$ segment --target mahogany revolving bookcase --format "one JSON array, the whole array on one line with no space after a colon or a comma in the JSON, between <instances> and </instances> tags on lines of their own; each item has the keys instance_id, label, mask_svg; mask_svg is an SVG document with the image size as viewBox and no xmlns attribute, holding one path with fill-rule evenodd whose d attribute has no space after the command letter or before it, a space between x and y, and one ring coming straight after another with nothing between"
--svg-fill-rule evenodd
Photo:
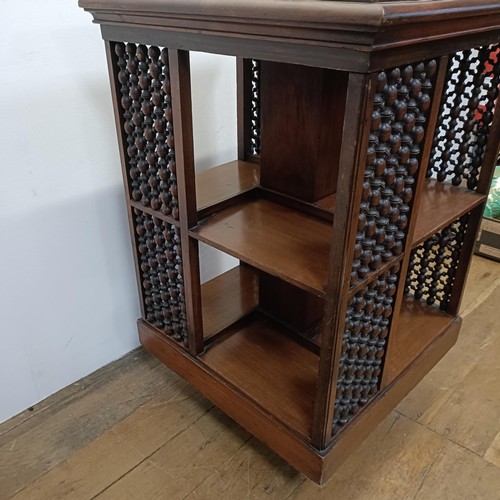
<instances>
[{"instance_id":1,"label":"mahogany revolving bookcase","mask_svg":"<svg viewBox=\"0 0 500 500\"><path fill-rule=\"evenodd\" d=\"M138 326L143 346L301 472L316 482L323 482L456 342L460 326L460 301L499 146L500 113L494 113L499 87L500 6L498 0L331 1L301 0L79 0L100 25L106 46L142 310ZM194 164L189 50L237 57L238 159L196 175ZM201 241L240 260L240 265L202 285L200 281L199 245Z\"/></svg>"}]
</instances>

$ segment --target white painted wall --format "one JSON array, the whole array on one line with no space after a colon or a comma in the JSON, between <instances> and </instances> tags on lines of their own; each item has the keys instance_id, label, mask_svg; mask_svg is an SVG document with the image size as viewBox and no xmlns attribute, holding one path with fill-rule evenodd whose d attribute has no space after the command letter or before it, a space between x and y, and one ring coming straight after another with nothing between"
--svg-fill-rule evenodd
<instances>
[{"instance_id":1,"label":"white painted wall","mask_svg":"<svg viewBox=\"0 0 500 500\"><path fill-rule=\"evenodd\" d=\"M117 148L103 44L98 27L91 23L91 16L78 8L77 1L0 0L0 47L3 60L0 78L0 421L5 420L56 391L126 353L138 345L135 323L139 310ZM194 103L197 160L201 168L236 158L234 61L198 54L193 57ZM221 270L232 263L226 259L217 263L205 253L203 263ZM216 94L222 74L229 87ZM223 118L215 124L214 117Z\"/></svg>"}]
</instances>

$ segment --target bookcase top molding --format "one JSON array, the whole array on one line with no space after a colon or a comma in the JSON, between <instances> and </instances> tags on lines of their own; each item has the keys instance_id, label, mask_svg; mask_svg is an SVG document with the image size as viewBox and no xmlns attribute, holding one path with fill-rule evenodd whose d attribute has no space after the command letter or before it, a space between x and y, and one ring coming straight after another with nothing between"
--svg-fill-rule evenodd
<instances>
[{"instance_id":1,"label":"bookcase top molding","mask_svg":"<svg viewBox=\"0 0 500 500\"><path fill-rule=\"evenodd\" d=\"M92 14L96 23L101 24L103 37L109 40L126 40L138 43L148 43L178 48L324 67L359 72L370 72L383 68L384 64L397 65L411 60L408 56L419 58L434 57L473 46L495 43L500 40L500 0L357 0L79 0L79 5Z\"/></svg>"},{"instance_id":2,"label":"bookcase top molding","mask_svg":"<svg viewBox=\"0 0 500 500\"><path fill-rule=\"evenodd\" d=\"M230 19L242 24L258 20L269 23L278 22L316 23L324 25L340 26L360 25L378 27L390 25L415 23L425 21L443 21L471 17L483 17L484 27L491 26L487 19L493 14L498 15L500 10L500 0L79 0L79 6L92 12L97 22L114 19L117 23L126 21L119 16L125 13L134 14L138 16L154 16L156 20L163 19L167 22L179 16L188 16L192 19L206 18L211 19Z\"/></svg>"}]
</instances>

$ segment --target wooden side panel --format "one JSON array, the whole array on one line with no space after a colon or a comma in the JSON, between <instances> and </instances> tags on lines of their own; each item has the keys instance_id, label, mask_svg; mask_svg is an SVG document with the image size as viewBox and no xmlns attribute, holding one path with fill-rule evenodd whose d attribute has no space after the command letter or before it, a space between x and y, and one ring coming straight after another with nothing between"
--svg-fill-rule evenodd
<instances>
[{"instance_id":1,"label":"wooden side panel","mask_svg":"<svg viewBox=\"0 0 500 500\"><path fill-rule=\"evenodd\" d=\"M198 242L190 237L188 232L190 227L196 224L197 217L195 173L191 97L189 52L171 49L167 52L170 64L172 96L172 112L175 125L175 136L178 143L176 158L176 170L178 185L180 212L182 251L184 262L184 290L186 301L187 330L189 350L191 354L196 355L204 350L200 275Z\"/></svg>"},{"instance_id":2,"label":"wooden side panel","mask_svg":"<svg viewBox=\"0 0 500 500\"><path fill-rule=\"evenodd\" d=\"M356 171L357 181L339 188L337 203L345 196L350 210L343 212L337 209L334 233L355 234L354 241L345 240L345 247L340 255L333 254L331 261L334 268L344 259L343 268L335 271L343 273L344 281L339 295L342 306L334 312L339 315L335 325L336 341L333 345L332 368L334 377L326 381L332 393L326 431L332 421L337 431L351 420L357 413L379 391L382 375L382 360L385 354L391 322L398 307L394 308L400 269L399 260L404 251L409 227L413 224L412 211L417 181L425 153L425 143L437 66L437 60L429 60L387 70L372 76L376 80L375 89L364 111L370 114L369 123L357 124L356 128L364 138L358 145L359 163L350 169ZM345 217L346 228L336 230L339 219ZM325 327L323 344L326 351L328 331ZM345 284L345 275L350 272L350 285Z\"/></svg>"},{"instance_id":3,"label":"wooden side panel","mask_svg":"<svg viewBox=\"0 0 500 500\"><path fill-rule=\"evenodd\" d=\"M186 308L181 239L179 233L179 214L178 179L176 175L176 159L168 51L159 47L131 43L111 42L107 44L108 61L113 88L114 107L117 124L122 162L139 288L141 295L142 317L183 345L187 344Z\"/></svg>"},{"instance_id":4,"label":"wooden side panel","mask_svg":"<svg viewBox=\"0 0 500 500\"><path fill-rule=\"evenodd\" d=\"M281 323L285 324L293 330L298 332L308 334L306 333L317 328L323 317L324 307L324 300L269 274L260 272L260 280L259 293L260 298L259 305L261 310Z\"/></svg>"},{"instance_id":5,"label":"wooden side panel","mask_svg":"<svg viewBox=\"0 0 500 500\"><path fill-rule=\"evenodd\" d=\"M261 186L310 202L314 202L335 192L337 180L341 133L344 111L344 101L346 81L346 74L322 69L263 61L261 65L261 80L260 84L261 100Z\"/></svg>"}]
</instances>

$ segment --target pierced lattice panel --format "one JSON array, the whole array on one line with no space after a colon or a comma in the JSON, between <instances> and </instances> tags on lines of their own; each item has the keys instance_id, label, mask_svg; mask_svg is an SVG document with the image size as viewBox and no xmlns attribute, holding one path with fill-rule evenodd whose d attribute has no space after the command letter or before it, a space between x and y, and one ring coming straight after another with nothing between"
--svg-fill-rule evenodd
<instances>
[{"instance_id":1,"label":"pierced lattice panel","mask_svg":"<svg viewBox=\"0 0 500 500\"><path fill-rule=\"evenodd\" d=\"M413 296L417 300L425 302L429 305L437 305L443 310L447 309L454 282L456 269L462 249L470 214L466 214L438 233L421 244L412 251L405 287L405 294Z\"/></svg>"},{"instance_id":2,"label":"pierced lattice panel","mask_svg":"<svg viewBox=\"0 0 500 500\"><path fill-rule=\"evenodd\" d=\"M157 210L178 220L179 216L175 157L168 55L168 49L129 43L113 43L114 49L117 59L114 69L119 85L121 96L118 106L122 118L127 171L131 198L147 207Z\"/></svg>"},{"instance_id":3,"label":"pierced lattice panel","mask_svg":"<svg viewBox=\"0 0 500 500\"><path fill-rule=\"evenodd\" d=\"M385 71L379 73L373 108L361 203L360 207L351 279L353 285L381 267L381 265L402 253L408 224L427 126L427 116L430 108L437 65L435 59Z\"/></svg>"},{"instance_id":4,"label":"pierced lattice panel","mask_svg":"<svg viewBox=\"0 0 500 500\"><path fill-rule=\"evenodd\" d=\"M379 389L382 367L392 315L400 267L399 263L383 273L366 287L357 293L350 299L346 313L346 318L340 362L334 413L333 428L334 432L343 427L374 395Z\"/></svg>"},{"instance_id":5,"label":"pierced lattice panel","mask_svg":"<svg viewBox=\"0 0 500 500\"><path fill-rule=\"evenodd\" d=\"M255 156L260 155L260 61L256 60L251 60L251 92L250 115L250 155Z\"/></svg>"},{"instance_id":6,"label":"pierced lattice panel","mask_svg":"<svg viewBox=\"0 0 500 500\"><path fill-rule=\"evenodd\" d=\"M495 102L499 94L500 76L500 63L497 59L500 51L499 45L468 50L454 54L450 59L445 87L442 100L427 176L434 176L441 182L448 181L457 186L465 182L470 190L476 190L481 167L487 147L494 112Z\"/></svg>"},{"instance_id":7,"label":"pierced lattice panel","mask_svg":"<svg viewBox=\"0 0 500 500\"><path fill-rule=\"evenodd\" d=\"M137 246L145 313L145 320L163 331L169 336L182 343L187 344L186 321L181 243L179 228L155 217L134 209L134 217Z\"/></svg>"}]
</instances>

